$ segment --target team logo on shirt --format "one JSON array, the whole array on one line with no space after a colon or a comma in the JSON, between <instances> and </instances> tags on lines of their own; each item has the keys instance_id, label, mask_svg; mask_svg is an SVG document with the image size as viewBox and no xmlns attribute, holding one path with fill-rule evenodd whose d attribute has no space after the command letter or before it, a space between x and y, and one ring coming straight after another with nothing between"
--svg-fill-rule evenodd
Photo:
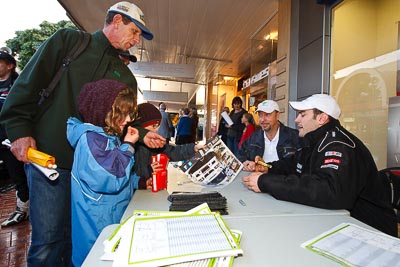
<instances>
[{"instance_id":1,"label":"team logo on shirt","mask_svg":"<svg viewBox=\"0 0 400 267\"><path fill-rule=\"evenodd\" d=\"M339 165L340 165L341 161L341 159L331 158L327 158L324 160L324 164L328 164L333 163Z\"/></svg>"},{"instance_id":2,"label":"team logo on shirt","mask_svg":"<svg viewBox=\"0 0 400 267\"><path fill-rule=\"evenodd\" d=\"M303 165L299 163L297 163L296 170L298 173L302 173L302 171Z\"/></svg>"},{"instance_id":3,"label":"team logo on shirt","mask_svg":"<svg viewBox=\"0 0 400 267\"><path fill-rule=\"evenodd\" d=\"M333 151L326 151L325 154L325 156L331 156L342 157L342 153L341 152Z\"/></svg>"},{"instance_id":4,"label":"team logo on shirt","mask_svg":"<svg viewBox=\"0 0 400 267\"><path fill-rule=\"evenodd\" d=\"M321 168L331 168L337 170L338 170L339 166L338 165L330 164L324 164L326 165L321 165L320 169Z\"/></svg>"},{"instance_id":5,"label":"team logo on shirt","mask_svg":"<svg viewBox=\"0 0 400 267\"><path fill-rule=\"evenodd\" d=\"M121 77L121 73L120 73L116 70L113 71L114 75L116 75L119 79Z\"/></svg>"},{"instance_id":6,"label":"team logo on shirt","mask_svg":"<svg viewBox=\"0 0 400 267\"><path fill-rule=\"evenodd\" d=\"M325 158L323 164L325 165L321 165L320 169L321 168L331 168L337 170L339 169L339 165L341 164L341 159L335 158ZM326 157L329 154L331 156L341 157L342 155L342 153L334 151L327 151L325 154Z\"/></svg>"}]
</instances>

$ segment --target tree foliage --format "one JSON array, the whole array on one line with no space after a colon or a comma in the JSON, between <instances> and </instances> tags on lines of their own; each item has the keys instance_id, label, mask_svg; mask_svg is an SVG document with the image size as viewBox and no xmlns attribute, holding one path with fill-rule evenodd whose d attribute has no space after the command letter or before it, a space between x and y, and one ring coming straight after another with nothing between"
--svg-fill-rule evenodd
<instances>
[{"instance_id":1,"label":"tree foliage","mask_svg":"<svg viewBox=\"0 0 400 267\"><path fill-rule=\"evenodd\" d=\"M15 31L15 37L6 41L6 45L13 51L13 55L18 59L18 66L20 70L22 70L36 51L39 46L49 37L59 29L66 28L72 28L76 29L75 25L70 21L63 20L56 23L51 23L47 21L43 21L38 28L27 29L23 31Z\"/></svg>"}]
</instances>

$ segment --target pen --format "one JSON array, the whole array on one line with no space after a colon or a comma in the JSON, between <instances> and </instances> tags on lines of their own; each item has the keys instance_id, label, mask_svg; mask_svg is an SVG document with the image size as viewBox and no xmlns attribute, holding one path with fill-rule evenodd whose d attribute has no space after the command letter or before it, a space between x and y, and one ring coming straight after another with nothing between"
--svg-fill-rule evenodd
<instances>
[{"instance_id":1,"label":"pen","mask_svg":"<svg viewBox=\"0 0 400 267\"><path fill-rule=\"evenodd\" d=\"M272 165L266 163L262 161L258 161L257 164L268 168L272 168Z\"/></svg>"}]
</instances>

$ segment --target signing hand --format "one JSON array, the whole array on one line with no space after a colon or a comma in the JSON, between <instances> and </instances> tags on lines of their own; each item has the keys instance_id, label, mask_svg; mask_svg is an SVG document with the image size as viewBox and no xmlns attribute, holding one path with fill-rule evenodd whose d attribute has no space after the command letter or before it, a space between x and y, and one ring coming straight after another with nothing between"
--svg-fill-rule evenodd
<instances>
[{"instance_id":1,"label":"signing hand","mask_svg":"<svg viewBox=\"0 0 400 267\"><path fill-rule=\"evenodd\" d=\"M256 169L256 163L254 161L250 161L248 160L244 162L243 165L243 170L246 171L255 171Z\"/></svg>"},{"instance_id":2,"label":"signing hand","mask_svg":"<svg viewBox=\"0 0 400 267\"><path fill-rule=\"evenodd\" d=\"M242 178L243 183L248 189L258 193L261 192L261 191L258 186L258 181L259 177L264 173L257 172L253 172L248 176Z\"/></svg>"},{"instance_id":3,"label":"signing hand","mask_svg":"<svg viewBox=\"0 0 400 267\"><path fill-rule=\"evenodd\" d=\"M265 162L261 156L256 156L255 159L255 171L257 172L268 173L269 168L267 164L265 164Z\"/></svg>"}]
</instances>

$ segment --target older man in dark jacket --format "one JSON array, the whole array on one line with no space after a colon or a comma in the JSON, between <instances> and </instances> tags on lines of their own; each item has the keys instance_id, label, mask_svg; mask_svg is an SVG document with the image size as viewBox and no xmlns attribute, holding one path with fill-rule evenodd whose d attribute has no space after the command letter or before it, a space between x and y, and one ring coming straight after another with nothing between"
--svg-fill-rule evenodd
<instances>
[{"instance_id":1,"label":"older man in dark jacket","mask_svg":"<svg viewBox=\"0 0 400 267\"><path fill-rule=\"evenodd\" d=\"M263 158L265 162L269 162L281 159L286 157L293 156L298 146L298 131L295 129L289 128L279 121L279 106L274 100L265 100L259 104L256 111L259 118L259 124L261 128L252 134L241 146L238 150L236 156L244 165L243 170L248 171L255 171L257 166L254 161L257 155Z\"/></svg>"},{"instance_id":2,"label":"older man in dark jacket","mask_svg":"<svg viewBox=\"0 0 400 267\"><path fill-rule=\"evenodd\" d=\"M145 26L144 15L140 8L130 2L120 2L110 7L105 18L104 28L91 34L89 43L84 52L71 62L65 70L50 96L39 107L39 103L41 89L48 87L67 54L71 51L80 38L79 32L71 29L60 29L42 44L25 67L14 84L1 110L0 121L6 130L8 137L12 143L11 151L18 160L28 163L27 152L28 148L36 149L56 157L59 176L57 181L50 181L40 172L30 164L25 165L29 187L30 201L30 221L32 228L32 240L28 254L28 266L71 266L71 214L70 187L73 150L66 138L67 119L71 116L80 117L77 107L77 100L80 90L84 84L101 79L117 80L124 83L137 94L137 81L130 70L119 57L119 53L137 45L142 37L151 40L154 36ZM149 132L138 126L141 141L152 147L162 147L165 143L165 139L157 134Z\"/></svg>"}]
</instances>

